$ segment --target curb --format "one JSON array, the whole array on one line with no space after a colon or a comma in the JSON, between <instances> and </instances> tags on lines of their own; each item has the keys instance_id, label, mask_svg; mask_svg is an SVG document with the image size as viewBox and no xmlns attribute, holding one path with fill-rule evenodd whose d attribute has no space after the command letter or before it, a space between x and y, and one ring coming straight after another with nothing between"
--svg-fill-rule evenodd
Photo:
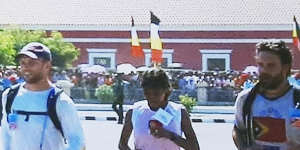
<instances>
[{"instance_id":1,"label":"curb","mask_svg":"<svg viewBox=\"0 0 300 150\"><path fill-rule=\"evenodd\" d=\"M234 123L234 121L229 119L215 118L191 118L191 121L195 123ZM117 121L117 117L104 117L88 116L80 116L80 120L86 120L103 121Z\"/></svg>"},{"instance_id":2,"label":"curb","mask_svg":"<svg viewBox=\"0 0 300 150\"><path fill-rule=\"evenodd\" d=\"M234 123L234 121L233 120L221 119L217 118L213 119L206 119L196 118L192 118L191 121L195 123Z\"/></svg>"},{"instance_id":3,"label":"curb","mask_svg":"<svg viewBox=\"0 0 300 150\"><path fill-rule=\"evenodd\" d=\"M234 114L235 112L235 110L233 106L195 106L192 111L192 113L212 114ZM75 104L77 110L80 111L113 111L112 106L111 104ZM131 107L132 109L132 105L123 105L123 108L124 112L128 111Z\"/></svg>"},{"instance_id":4,"label":"curb","mask_svg":"<svg viewBox=\"0 0 300 150\"><path fill-rule=\"evenodd\" d=\"M102 117L88 116L80 116L80 120L88 120L103 121L117 121L117 117Z\"/></svg>"}]
</instances>

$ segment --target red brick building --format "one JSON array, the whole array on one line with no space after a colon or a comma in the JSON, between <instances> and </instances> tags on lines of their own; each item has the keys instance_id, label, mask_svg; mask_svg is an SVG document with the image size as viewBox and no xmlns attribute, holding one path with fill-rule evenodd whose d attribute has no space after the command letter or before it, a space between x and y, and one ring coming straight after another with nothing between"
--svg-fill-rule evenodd
<instances>
[{"instance_id":1,"label":"red brick building","mask_svg":"<svg viewBox=\"0 0 300 150\"><path fill-rule=\"evenodd\" d=\"M194 0L187 1L177 0L154 1L138 0L118 0L114 1L108 0L96 1L64 0L66 1L52 0L47 0L39 2L34 2L23 0L17 2L9 1L0 7L0 25L5 26L12 24L16 24L26 29L30 29L57 30L62 32L66 41L71 42L81 50L81 55L75 64L89 63L90 64L101 64L108 68L115 69L117 64L126 63L130 63L136 66L151 65L150 60L151 56L149 39L150 35L150 9L161 19L160 30L160 36L163 42L163 46L164 50L163 55L166 66L170 66L175 63L180 63L184 69L192 69L205 71L217 68L224 70L243 70L246 66L255 64L253 57L254 55L255 44L265 39L280 39L286 41L293 52L294 56L294 60L293 69L300 69L300 52L293 47L292 42L292 30L293 16L300 14L300 2L293 0L264 1L258 0L251 1L237 0L218 1ZM131 30L130 16L134 17L139 37L145 53L145 59L140 59L133 58L130 54L130 28Z\"/></svg>"}]
</instances>

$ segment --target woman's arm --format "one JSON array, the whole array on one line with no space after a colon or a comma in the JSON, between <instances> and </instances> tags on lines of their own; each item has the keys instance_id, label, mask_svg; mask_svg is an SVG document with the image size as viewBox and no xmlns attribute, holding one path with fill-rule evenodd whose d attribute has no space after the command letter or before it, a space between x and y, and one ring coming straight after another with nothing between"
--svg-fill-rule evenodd
<instances>
[{"instance_id":1,"label":"woman's arm","mask_svg":"<svg viewBox=\"0 0 300 150\"><path fill-rule=\"evenodd\" d=\"M182 131L184 132L186 139L177 134L167 130L163 128L159 128L151 132L154 136L160 138L160 137L164 137L171 140L172 141L177 145L185 149L186 150L200 150L196 135L195 134L194 130L193 130L189 116L189 115L185 109L182 109L181 114L182 114L181 121Z\"/></svg>"},{"instance_id":2,"label":"woman's arm","mask_svg":"<svg viewBox=\"0 0 300 150\"><path fill-rule=\"evenodd\" d=\"M183 108L181 112L182 116L181 123L183 133L184 132L186 139L187 144L188 144L186 148L188 150L200 150L199 144L196 136L194 131L192 127L191 120L190 120L188 112L184 109Z\"/></svg>"},{"instance_id":3,"label":"woman's arm","mask_svg":"<svg viewBox=\"0 0 300 150\"><path fill-rule=\"evenodd\" d=\"M130 150L130 147L128 145L128 141L132 132L133 127L132 124L131 117L132 119L132 111L133 113L132 109L130 110L126 113L125 121L122 131L119 143L119 149L122 150Z\"/></svg>"}]
</instances>

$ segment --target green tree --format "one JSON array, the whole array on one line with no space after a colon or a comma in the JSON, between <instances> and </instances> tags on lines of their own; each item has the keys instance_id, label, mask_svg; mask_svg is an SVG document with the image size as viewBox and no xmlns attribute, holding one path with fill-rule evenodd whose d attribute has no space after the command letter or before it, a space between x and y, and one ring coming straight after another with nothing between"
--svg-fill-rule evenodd
<instances>
[{"instance_id":1,"label":"green tree","mask_svg":"<svg viewBox=\"0 0 300 150\"><path fill-rule=\"evenodd\" d=\"M55 31L48 33L46 31L38 30L24 30L19 28L11 27L12 28L7 28L0 31L0 64L4 65L15 65L15 57L22 47L31 42L40 42L44 44L49 47L52 53L53 61L53 65L60 68L66 68L71 66L73 61L78 57L80 51L71 43L64 42L62 34L59 32Z\"/></svg>"},{"instance_id":2,"label":"green tree","mask_svg":"<svg viewBox=\"0 0 300 150\"><path fill-rule=\"evenodd\" d=\"M16 52L13 45L13 37L11 35L7 34L6 35L4 31L0 32L0 63L1 65L5 65L14 64L13 61L14 63L14 57Z\"/></svg>"},{"instance_id":3,"label":"green tree","mask_svg":"<svg viewBox=\"0 0 300 150\"><path fill-rule=\"evenodd\" d=\"M79 54L80 50L77 48L71 43L67 43L63 41L63 37L61 33L56 31L53 31L48 38L43 38L41 42L48 46L51 50L52 51L53 63L54 66L63 67L61 68L71 67L74 60L77 59Z\"/></svg>"}]
</instances>

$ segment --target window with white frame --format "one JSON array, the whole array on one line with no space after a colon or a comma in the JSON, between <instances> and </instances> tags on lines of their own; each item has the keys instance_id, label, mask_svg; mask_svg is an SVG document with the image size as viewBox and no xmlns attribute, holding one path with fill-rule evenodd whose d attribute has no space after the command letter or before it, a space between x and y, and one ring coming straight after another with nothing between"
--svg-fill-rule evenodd
<instances>
[{"instance_id":1,"label":"window with white frame","mask_svg":"<svg viewBox=\"0 0 300 150\"><path fill-rule=\"evenodd\" d=\"M89 61L90 66L91 65L100 65L105 67L106 68L111 69L115 69L115 55L117 51L116 49L87 49Z\"/></svg>"},{"instance_id":2,"label":"window with white frame","mask_svg":"<svg viewBox=\"0 0 300 150\"><path fill-rule=\"evenodd\" d=\"M200 50L200 52L202 55L202 71L217 71L215 70L222 71L226 71L230 70L230 57L232 50L227 50L221 49L219 50Z\"/></svg>"},{"instance_id":3,"label":"window with white frame","mask_svg":"<svg viewBox=\"0 0 300 150\"><path fill-rule=\"evenodd\" d=\"M162 67L168 67L171 63L172 65L173 59L173 55L172 57L174 50L172 49L163 49L162 59L163 57ZM144 49L145 57L145 66L149 66L153 65L151 63L151 50L149 49Z\"/></svg>"}]
</instances>

